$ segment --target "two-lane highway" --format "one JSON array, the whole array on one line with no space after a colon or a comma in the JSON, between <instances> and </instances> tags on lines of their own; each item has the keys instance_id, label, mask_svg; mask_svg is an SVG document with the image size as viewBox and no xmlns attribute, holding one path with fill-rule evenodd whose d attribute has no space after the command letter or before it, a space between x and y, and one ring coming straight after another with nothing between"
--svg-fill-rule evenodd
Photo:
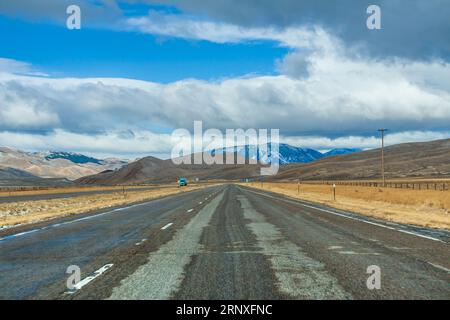
<instances>
[{"instance_id":1,"label":"two-lane highway","mask_svg":"<svg viewBox=\"0 0 450 320\"><path fill-rule=\"evenodd\" d=\"M224 185L180 194L117 210L49 225L25 234L6 237L0 241L0 298L120 299L374 299L387 298L450 299L450 253L447 232L442 232L439 238L391 225L358 218L325 208L288 199L269 193L234 185ZM66 268L71 265L81 266L83 281L79 289L69 293L66 287ZM369 266L379 267L381 274L381 288L370 290L367 286Z\"/></svg>"}]
</instances>

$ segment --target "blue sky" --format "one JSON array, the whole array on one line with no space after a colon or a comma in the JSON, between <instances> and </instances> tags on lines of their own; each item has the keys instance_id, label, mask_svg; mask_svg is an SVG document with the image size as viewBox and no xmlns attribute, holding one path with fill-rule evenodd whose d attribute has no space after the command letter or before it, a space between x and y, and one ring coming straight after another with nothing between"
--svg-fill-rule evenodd
<instances>
[{"instance_id":1,"label":"blue sky","mask_svg":"<svg viewBox=\"0 0 450 320\"><path fill-rule=\"evenodd\" d=\"M382 30L369 30L366 26L368 0L317 1L223 0L211 1L189 0L73 0L18 0L0 3L0 144L28 150L52 150L73 151L100 156L134 157L148 155L168 157L172 147L171 132L178 128L192 129L194 120L203 121L204 129L280 129L282 142L323 150L342 147L374 148L379 145L377 129L384 126L390 129L386 144L450 138L450 44L448 40L450 7L439 0L377 1L382 13ZM67 30L65 10L69 4L79 4L82 14L82 30Z\"/></svg>"},{"instance_id":2,"label":"blue sky","mask_svg":"<svg viewBox=\"0 0 450 320\"><path fill-rule=\"evenodd\" d=\"M166 83L187 78L194 78L207 80L241 76L249 74L276 74L275 60L282 58L289 49L279 47L276 43L267 41L237 44L218 44L210 42L161 37L134 32L126 33L102 29L84 28L80 30L69 30L63 26L53 23L40 23L15 19L5 16L0 16L0 29L9 31L0 33L0 42L6 45L1 49L2 57L28 62L53 76L60 77L121 77Z\"/></svg>"}]
</instances>

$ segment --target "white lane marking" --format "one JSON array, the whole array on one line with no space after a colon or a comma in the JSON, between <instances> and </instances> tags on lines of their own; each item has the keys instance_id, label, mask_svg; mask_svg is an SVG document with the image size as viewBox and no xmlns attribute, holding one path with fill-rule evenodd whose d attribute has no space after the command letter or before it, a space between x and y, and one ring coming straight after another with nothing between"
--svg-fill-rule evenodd
<instances>
[{"instance_id":1,"label":"white lane marking","mask_svg":"<svg viewBox=\"0 0 450 320\"><path fill-rule=\"evenodd\" d=\"M365 253L350 251L339 251L339 254L352 255L379 255L381 254L374 252L376 253Z\"/></svg>"},{"instance_id":2,"label":"white lane marking","mask_svg":"<svg viewBox=\"0 0 450 320\"><path fill-rule=\"evenodd\" d=\"M74 285L74 289L70 291L66 292L69 293L73 293L76 291L81 289L85 286L104 273L110 269L113 265L114 264L106 264L106 265L102 267L96 271L90 276L87 277L76 284Z\"/></svg>"},{"instance_id":3,"label":"white lane marking","mask_svg":"<svg viewBox=\"0 0 450 320\"><path fill-rule=\"evenodd\" d=\"M343 249L343 247L341 246L331 246L327 248L330 250Z\"/></svg>"},{"instance_id":4,"label":"white lane marking","mask_svg":"<svg viewBox=\"0 0 450 320\"><path fill-rule=\"evenodd\" d=\"M414 248L404 247L395 247L387 246L387 248L394 250L414 250Z\"/></svg>"},{"instance_id":5,"label":"white lane marking","mask_svg":"<svg viewBox=\"0 0 450 320\"><path fill-rule=\"evenodd\" d=\"M168 224L161 228L161 230L164 230L168 228L174 224L172 223L168 223Z\"/></svg>"},{"instance_id":6,"label":"white lane marking","mask_svg":"<svg viewBox=\"0 0 450 320\"><path fill-rule=\"evenodd\" d=\"M188 211L187 209L187 213L189 213L193 211L193 209L189 209Z\"/></svg>"},{"instance_id":7,"label":"white lane marking","mask_svg":"<svg viewBox=\"0 0 450 320\"><path fill-rule=\"evenodd\" d=\"M417 233L404 230L388 226L378 223L373 222L339 213L333 211L312 206L295 201L291 201L287 199L279 198L275 197L251 190L245 189L251 192L271 198L278 200L280 200L291 203L294 203L298 205L310 208L316 210L329 213L335 215L365 223L377 226L384 228L401 232L427 239L444 243L446 242L434 237L424 235Z\"/></svg>"},{"instance_id":8,"label":"white lane marking","mask_svg":"<svg viewBox=\"0 0 450 320\"><path fill-rule=\"evenodd\" d=\"M138 246L142 244L146 241L146 239L142 239L142 240L134 244L137 246Z\"/></svg>"},{"instance_id":9,"label":"white lane marking","mask_svg":"<svg viewBox=\"0 0 450 320\"><path fill-rule=\"evenodd\" d=\"M427 263L431 265L434 267L447 272L448 273L450 273L450 269L444 267L437 264L436 264L429 262Z\"/></svg>"}]
</instances>

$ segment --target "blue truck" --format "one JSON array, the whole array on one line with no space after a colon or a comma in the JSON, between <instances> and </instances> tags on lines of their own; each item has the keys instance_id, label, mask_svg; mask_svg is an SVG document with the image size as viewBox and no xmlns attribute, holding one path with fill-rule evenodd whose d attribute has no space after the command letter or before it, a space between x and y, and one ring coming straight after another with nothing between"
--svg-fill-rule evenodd
<instances>
[{"instance_id":1,"label":"blue truck","mask_svg":"<svg viewBox=\"0 0 450 320\"><path fill-rule=\"evenodd\" d=\"M178 182L178 183L180 187L183 186L187 186L188 184L188 183L187 179L183 177L179 177Z\"/></svg>"}]
</instances>

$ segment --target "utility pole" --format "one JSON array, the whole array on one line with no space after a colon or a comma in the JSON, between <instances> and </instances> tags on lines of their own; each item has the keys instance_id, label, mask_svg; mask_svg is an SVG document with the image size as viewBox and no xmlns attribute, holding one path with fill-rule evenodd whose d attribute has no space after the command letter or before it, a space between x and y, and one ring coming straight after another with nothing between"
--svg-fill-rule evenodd
<instances>
[{"instance_id":1,"label":"utility pole","mask_svg":"<svg viewBox=\"0 0 450 320\"><path fill-rule=\"evenodd\" d=\"M333 183L333 198L335 202L336 200L336 185L337 184Z\"/></svg>"},{"instance_id":2,"label":"utility pole","mask_svg":"<svg viewBox=\"0 0 450 320\"><path fill-rule=\"evenodd\" d=\"M381 170L383 183L383 187L385 187L386 183L385 175L384 160L384 140L385 132L388 130L384 128L382 128L377 130L380 132L381 132L381 138L382 142L381 151Z\"/></svg>"}]
</instances>

